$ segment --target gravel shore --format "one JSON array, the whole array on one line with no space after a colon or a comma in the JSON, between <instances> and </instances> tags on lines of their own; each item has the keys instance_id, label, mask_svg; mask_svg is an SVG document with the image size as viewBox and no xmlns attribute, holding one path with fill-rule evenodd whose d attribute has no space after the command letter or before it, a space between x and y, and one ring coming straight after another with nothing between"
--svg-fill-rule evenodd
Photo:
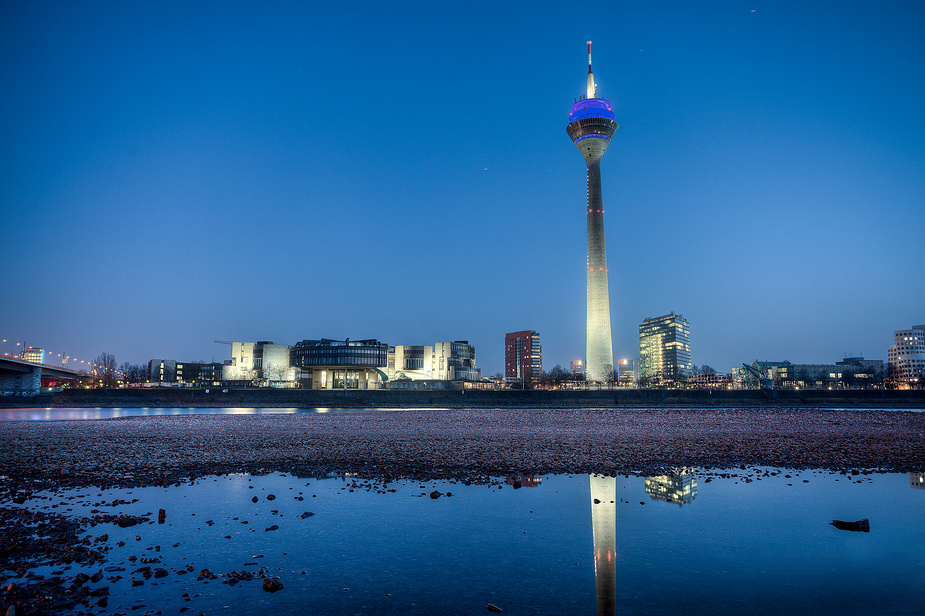
<instances>
[{"instance_id":1,"label":"gravel shore","mask_svg":"<svg viewBox=\"0 0 925 616\"><path fill-rule=\"evenodd\" d=\"M591 409L569 410L477 409L378 411L251 415L184 415L98 420L0 423L1 495L50 487L163 485L210 474L281 471L298 473L353 472L375 478L453 478L478 480L511 473L609 473L653 475L681 465L718 469L742 465L765 465L786 468L862 469L904 472L925 470L925 412L751 408L752 409Z\"/></svg>"}]
</instances>

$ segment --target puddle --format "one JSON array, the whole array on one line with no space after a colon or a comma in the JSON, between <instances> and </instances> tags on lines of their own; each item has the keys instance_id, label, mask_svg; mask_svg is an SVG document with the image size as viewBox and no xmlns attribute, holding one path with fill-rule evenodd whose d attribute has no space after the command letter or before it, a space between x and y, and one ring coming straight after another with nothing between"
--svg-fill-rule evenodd
<instances>
[{"instance_id":1,"label":"puddle","mask_svg":"<svg viewBox=\"0 0 925 616\"><path fill-rule=\"evenodd\" d=\"M508 614L728 613L903 614L921 613L921 589L925 583L925 490L921 474L844 475L825 471L793 471L760 467L702 474L690 468L662 477L510 476L482 486L450 482L374 482L351 476L238 475L209 478L178 486L110 490L78 489L36 493L20 507L83 520L83 534L106 561L92 565L48 565L32 568L34 574L63 577L68 586L77 574L102 571L105 578L86 587L110 586L107 608L92 606L92 613L119 614L174 613L273 614L485 614L490 603ZM868 517L871 532L841 531L828 523L834 519L852 521ZM123 528L108 521L91 526L90 519L116 515L144 517L143 523ZM263 591L263 577L278 580L284 588L272 593ZM6 570L3 584L24 582ZM198 575L207 568L215 579Z\"/></svg>"}]
</instances>

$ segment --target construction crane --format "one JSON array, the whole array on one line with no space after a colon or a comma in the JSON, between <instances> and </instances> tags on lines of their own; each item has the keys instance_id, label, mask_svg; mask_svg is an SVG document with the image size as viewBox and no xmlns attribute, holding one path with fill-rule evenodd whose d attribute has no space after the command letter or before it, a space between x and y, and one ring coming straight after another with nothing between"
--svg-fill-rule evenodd
<instances>
[{"instance_id":1,"label":"construction crane","mask_svg":"<svg viewBox=\"0 0 925 616\"><path fill-rule=\"evenodd\" d=\"M764 378L756 369L751 366L747 364L743 363L743 367L751 374L756 378L759 384L761 389L769 390L772 389L772 383L771 379Z\"/></svg>"},{"instance_id":2,"label":"construction crane","mask_svg":"<svg viewBox=\"0 0 925 616\"><path fill-rule=\"evenodd\" d=\"M214 340L214 343L217 343L231 345L234 343L230 341L218 340Z\"/></svg>"}]
</instances>

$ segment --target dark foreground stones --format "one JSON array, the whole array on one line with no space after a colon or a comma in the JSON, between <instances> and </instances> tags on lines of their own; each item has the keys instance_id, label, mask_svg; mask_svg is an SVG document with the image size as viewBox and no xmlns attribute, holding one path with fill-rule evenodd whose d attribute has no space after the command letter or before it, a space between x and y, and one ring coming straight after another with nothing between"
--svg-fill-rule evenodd
<instances>
[{"instance_id":1,"label":"dark foreground stones","mask_svg":"<svg viewBox=\"0 0 925 616\"><path fill-rule=\"evenodd\" d=\"M262 583L262 587L264 591L272 593L276 592L284 588L284 586L278 579L265 578Z\"/></svg>"}]
</instances>

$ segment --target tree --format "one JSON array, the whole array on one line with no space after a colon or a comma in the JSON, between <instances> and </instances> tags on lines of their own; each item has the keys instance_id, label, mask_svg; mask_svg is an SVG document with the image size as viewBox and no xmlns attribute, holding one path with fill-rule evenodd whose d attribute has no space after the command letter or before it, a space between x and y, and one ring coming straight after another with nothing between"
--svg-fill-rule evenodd
<instances>
[{"instance_id":1,"label":"tree","mask_svg":"<svg viewBox=\"0 0 925 616\"><path fill-rule=\"evenodd\" d=\"M559 386L568 380L568 373L558 364L553 368L551 369L547 375L547 381L554 386Z\"/></svg>"},{"instance_id":2,"label":"tree","mask_svg":"<svg viewBox=\"0 0 925 616\"><path fill-rule=\"evenodd\" d=\"M847 370L843 370L841 374L840 380L844 389L850 389L857 381L856 375L853 371Z\"/></svg>"},{"instance_id":3,"label":"tree","mask_svg":"<svg viewBox=\"0 0 925 616\"><path fill-rule=\"evenodd\" d=\"M116 387L118 377L118 373L116 361L113 355L108 353L101 353L94 362L94 367L95 375L101 379L101 383L103 387Z\"/></svg>"},{"instance_id":4,"label":"tree","mask_svg":"<svg viewBox=\"0 0 925 616\"><path fill-rule=\"evenodd\" d=\"M614 370L613 366L605 366L604 377L604 382L608 384L612 390L614 383L617 383L618 376L617 372Z\"/></svg>"},{"instance_id":5,"label":"tree","mask_svg":"<svg viewBox=\"0 0 925 616\"><path fill-rule=\"evenodd\" d=\"M147 367L140 364L132 364L128 362L124 362L119 366L118 370L121 374L124 381L128 383L139 383L147 381Z\"/></svg>"},{"instance_id":6,"label":"tree","mask_svg":"<svg viewBox=\"0 0 925 616\"><path fill-rule=\"evenodd\" d=\"M706 364L703 364L700 369L700 374L716 374L716 370Z\"/></svg>"},{"instance_id":7,"label":"tree","mask_svg":"<svg viewBox=\"0 0 925 616\"><path fill-rule=\"evenodd\" d=\"M289 373L289 366L282 364L271 364L264 369L267 380L272 381L286 381Z\"/></svg>"}]
</instances>

